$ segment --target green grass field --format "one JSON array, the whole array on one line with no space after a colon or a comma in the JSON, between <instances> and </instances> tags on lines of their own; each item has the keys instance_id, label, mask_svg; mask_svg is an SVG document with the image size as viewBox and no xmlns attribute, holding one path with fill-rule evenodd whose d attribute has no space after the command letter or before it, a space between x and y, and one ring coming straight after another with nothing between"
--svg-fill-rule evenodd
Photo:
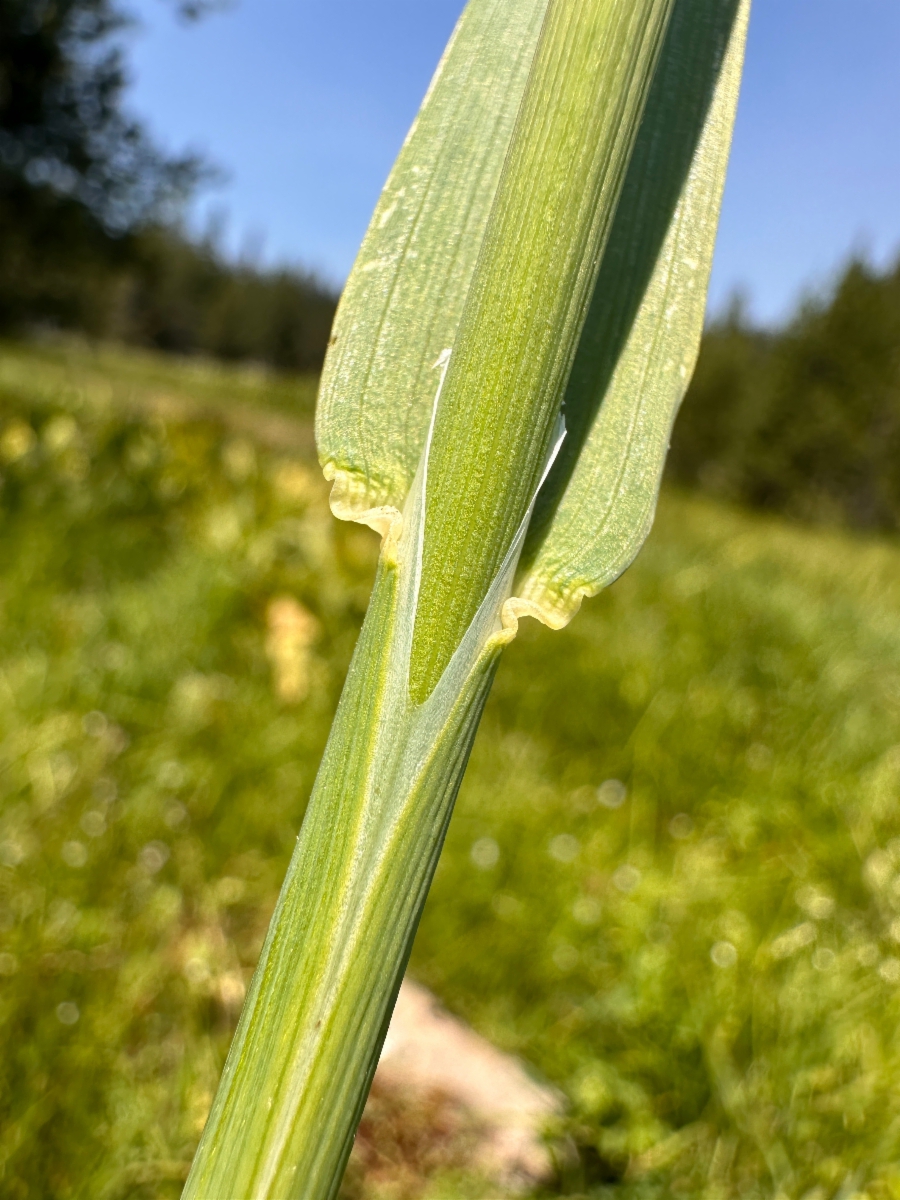
<instances>
[{"instance_id":1,"label":"green grass field","mask_svg":"<svg viewBox=\"0 0 900 1200\"><path fill-rule=\"evenodd\" d=\"M669 1197L852 1200L900 1197L900 554L895 542L809 530L667 493L651 540L633 568L560 634L527 623L501 665L414 951L412 971L480 1031L522 1057L567 1095L557 1195L639 1200ZM373 534L332 521L309 433L314 383L63 344L0 347L0 1175L0 1193L11 1200L169 1200L179 1194L304 809L366 601L378 545ZM465 1173L379 1190L356 1170L348 1196L496 1197Z\"/></svg>"}]
</instances>

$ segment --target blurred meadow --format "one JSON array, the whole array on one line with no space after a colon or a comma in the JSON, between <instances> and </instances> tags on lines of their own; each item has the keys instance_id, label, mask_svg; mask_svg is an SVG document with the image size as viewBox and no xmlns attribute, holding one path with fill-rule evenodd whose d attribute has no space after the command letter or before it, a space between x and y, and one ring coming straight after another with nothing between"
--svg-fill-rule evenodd
<instances>
[{"instance_id":1,"label":"blurred meadow","mask_svg":"<svg viewBox=\"0 0 900 1200\"><path fill-rule=\"evenodd\" d=\"M563 1092L566 1112L552 1134L559 1167L552 1195L606 1197L900 1197L900 813L900 550L891 536L796 524L669 488L650 542L632 569L560 634L528 623L503 659L413 954L412 973L476 1028ZM0 1175L4 1197L166 1198L178 1196L289 857L367 600L378 544L373 533L332 520L309 429L315 379L58 340L0 345L0 857ZM371 1103L345 1187L346 1200L497 1196L498 1189L466 1172L466 1133L445 1118L379 1095Z\"/></svg>"},{"instance_id":2,"label":"blurred meadow","mask_svg":"<svg viewBox=\"0 0 900 1200\"><path fill-rule=\"evenodd\" d=\"M372 584L378 539L332 519L311 433L316 386L335 303L334 291L303 268L228 256L214 225L200 238L186 231L183 203L210 170L198 157L165 153L125 107L127 13L115 0L0 1L0 1056L0 1195L11 1200L176 1200L186 1176L308 798ZM779 328L756 329L740 304L710 324L675 437L657 524L635 565L559 634L526 622L501 663L416 943L410 971L450 1008L563 1096L560 1119L546 1132L557 1170L540 1197L637 1200L900 1200L900 316L900 269L856 259ZM341 1200L501 1200L502 1190L472 1169L473 1124L448 1106L375 1089L360 1128ZM186 20L218 4L173 0Z\"/></svg>"}]
</instances>

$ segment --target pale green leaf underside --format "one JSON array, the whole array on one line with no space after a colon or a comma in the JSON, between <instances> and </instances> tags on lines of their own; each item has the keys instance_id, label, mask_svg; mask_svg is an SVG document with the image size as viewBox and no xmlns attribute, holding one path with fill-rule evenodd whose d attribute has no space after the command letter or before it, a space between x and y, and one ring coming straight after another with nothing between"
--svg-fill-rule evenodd
<instances>
[{"instance_id":1,"label":"pale green leaf underside","mask_svg":"<svg viewBox=\"0 0 900 1200\"><path fill-rule=\"evenodd\" d=\"M638 553L652 522L672 425L693 370L702 330L708 284L741 74L750 0L682 0L676 5L577 355L563 407L570 437L539 501L516 590L519 611L532 613L555 628L566 624L582 602L618 577Z\"/></svg>"},{"instance_id":2,"label":"pale green leaf underside","mask_svg":"<svg viewBox=\"0 0 900 1200\"><path fill-rule=\"evenodd\" d=\"M437 380L432 368L439 355L454 342L543 20L549 0L470 0L382 193L339 306L318 399L316 433L320 459L328 478L333 478L332 505L336 515L385 528L387 518L378 509L400 509L414 477L426 437Z\"/></svg>"}]
</instances>

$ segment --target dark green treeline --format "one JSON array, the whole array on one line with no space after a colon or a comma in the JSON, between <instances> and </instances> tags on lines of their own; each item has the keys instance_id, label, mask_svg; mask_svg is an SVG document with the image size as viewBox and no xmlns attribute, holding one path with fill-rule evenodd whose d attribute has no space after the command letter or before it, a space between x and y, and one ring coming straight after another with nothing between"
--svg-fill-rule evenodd
<instances>
[{"instance_id":1,"label":"dark green treeline","mask_svg":"<svg viewBox=\"0 0 900 1200\"><path fill-rule=\"evenodd\" d=\"M856 259L845 268L832 292L806 301L785 328L771 333L752 329L738 306L705 333L697 369L675 428L668 470L670 480L749 506L780 512L799 519L881 530L900 529L900 262L883 273Z\"/></svg>"},{"instance_id":2,"label":"dark green treeline","mask_svg":"<svg viewBox=\"0 0 900 1200\"><path fill-rule=\"evenodd\" d=\"M194 155L172 156L161 150L124 104L128 79L125 34L131 19L125 2L115 0L0 0L0 333L16 335L40 328L71 330L165 350L262 361L283 370L310 370L321 366L335 304L331 290L303 271L235 263L219 250L214 239L199 242L184 235L179 219L186 199L214 172ZM169 0L185 19L195 19L219 0Z\"/></svg>"}]
</instances>

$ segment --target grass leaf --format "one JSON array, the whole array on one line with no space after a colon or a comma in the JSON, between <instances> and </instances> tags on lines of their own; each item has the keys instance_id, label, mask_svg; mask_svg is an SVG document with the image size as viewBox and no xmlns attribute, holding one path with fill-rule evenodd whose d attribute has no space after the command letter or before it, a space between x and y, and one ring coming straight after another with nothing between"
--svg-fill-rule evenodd
<instances>
[{"instance_id":1,"label":"grass leaf","mask_svg":"<svg viewBox=\"0 0 900 1200\"><path fill-rule=\"evenodd\" d=\"M672 424L692 373L702 331L706 295L739 88L750 0L678 0L675 8L565 397L567 440L539 500L523 557L523 573L517 587L521 608L556 628L568 622L586 597L612 582L632 561L650 530Z\"/></svg>"}]
</instances>

